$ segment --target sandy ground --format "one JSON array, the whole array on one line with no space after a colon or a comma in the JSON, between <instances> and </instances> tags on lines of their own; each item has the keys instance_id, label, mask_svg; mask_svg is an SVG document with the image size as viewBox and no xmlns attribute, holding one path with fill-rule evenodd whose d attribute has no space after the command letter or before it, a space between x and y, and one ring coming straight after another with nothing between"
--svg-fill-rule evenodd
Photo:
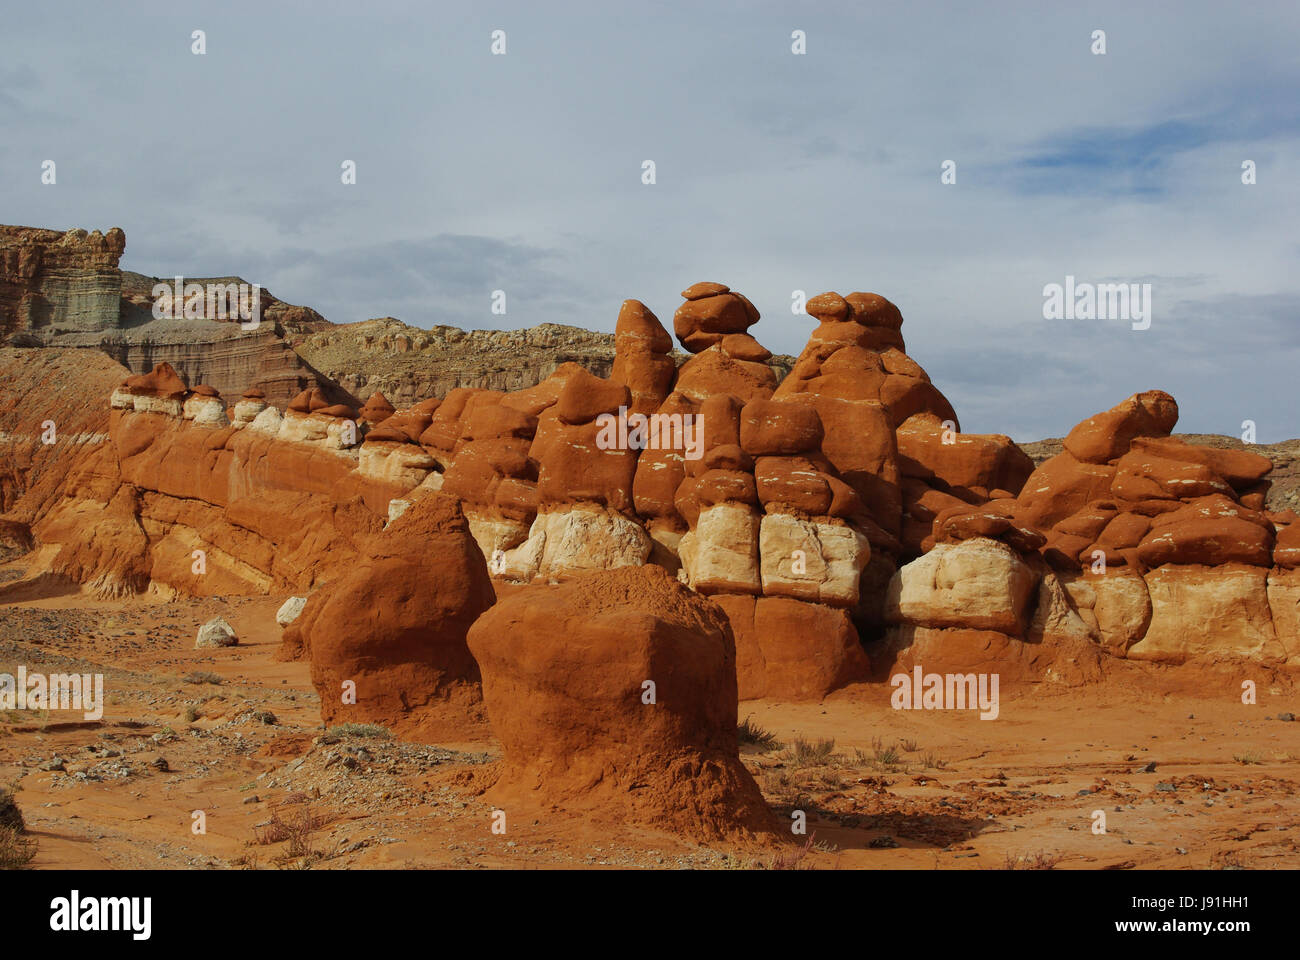
<instances>
[{"instance_id":1,"label":"sandy ground","mask_svg":"<svg viewBox=\"0 0 1300 960\"><path fill-rule=\"evenodd\" d=\"M100 602L71 591L0 606L0 671L103 672L108 705L98 722L70 712L0 711L0 785L18 784L17 800L38 848L34 868L383 868L762 867L967 869L1300 868L1300 723L1281 718L1300 711L1294 679L1231 666L1208 672L1115 662L1105 682L1075 689L1039 684L1003 692L999 719L982 721L974 711L893 711L887 684L856 685L815 704L744 701L739 716L771 733L781 745L744 745L741 754L777 815L789 823L803 810L808 832L784 844L702 845L651 831L559 812L492 833L493 811L477 794L500 752L487 727L471 742L429 745L325 731L306 664L276 662L280 634L273 617L283 598ZM196 628L216 614L226 617L242 638L238 648L194 650ZM1242 676L1258 677L1258 704L1240 703Z\"/></svg>"}]
</instances>

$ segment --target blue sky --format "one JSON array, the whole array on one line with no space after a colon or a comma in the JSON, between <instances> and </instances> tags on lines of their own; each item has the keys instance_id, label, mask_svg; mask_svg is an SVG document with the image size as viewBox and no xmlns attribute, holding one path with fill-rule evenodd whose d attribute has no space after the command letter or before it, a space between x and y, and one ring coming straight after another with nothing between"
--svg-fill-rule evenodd
<instances>
[{"instance_id":1,"label":"blue sky","mask_svg":"<svg viewBox=\"0 0 1300 960\"><path fill-rule=\"evenodd\" d=\"M125 268L151 274L241 275L341 323L389 314L420 326L519 327L550 321L610 331L623 298L642 298L667 324L688 283L717 279L749 295L765 316L752 332L773 351L798 353L813 324L790 311L791 291L873 290L900 304L909 351L955 403L965 429L1031 439L1053 434L1141 389L1166 388L1181 402L1181 431L1235 433L1251 418L1262 441L1300 435L1293 383L1300 359L1299 189L1292 171L1300 142L1300 5L1179 3L1049 4L488 3L30 4L7 13L0 57L0 223L126 230ZM1044 321L1042 288L1072 275L1080 281L1152 283L1152 328L1134 332L1125 321ZM492 30L506 31L507 55L490 55ZM340 184L341 161L357 162L357 185ZM58 184L39 183L44 159L58 163ZM1107 55L1090 53L1092 30L1106 30ZM492 290L507 291L507 315L491 314ZM807 32L807 55L790 53L792 30ZM957 162L957 184L940 184L942 161ZM1240 183L1244 159L1257 163L1257 185ZM206 30L207 54L190 53L194 29ZM641 163L655 160L657 184L641 184Z\"/></svg>"}]
</instances>

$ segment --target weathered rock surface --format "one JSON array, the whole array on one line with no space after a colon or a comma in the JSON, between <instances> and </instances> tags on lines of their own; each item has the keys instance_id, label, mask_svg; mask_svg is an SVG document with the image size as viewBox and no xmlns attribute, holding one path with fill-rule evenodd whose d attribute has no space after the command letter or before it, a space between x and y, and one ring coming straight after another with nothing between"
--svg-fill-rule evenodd
<instances>
[{"instance_id":1,"label":"weathered rock surface","mask_svg":"<svg viewBox=\"0 0 1300 960\"><path fill-rule=\"evenodd\" d=\"M503 754L501 775L487 796L510 817L595 816L662 827L702 839L769 833L776 826L754 781L739 760L736 733L737 702L735 644L727 619L716 605L691 592L660 569L652 566L584 574L558 585L534 584L501 600L471 627L468 642L482 672L484 701Z\"/></svg>"},{"instance_id":2,"label":"weathered rock surface","mask_svg":"<svg viewBox=\"0 0 1300 960\"><path fill-rule=\"evenodd\" d=\"M195 644L195 649L233 646L238 645L238 637L233 628L222 618L218 617L203 624L198 631Z\"/></svg>"},{"instance_id":3,"label":"weathered rock surface","mask_svg":"<svg viewBox=\"0 0 1300 960\"><path fill-rule=\"evenodd\" d=\"M461 730L476 717L480 674L465 640L471 625L495 602L487 568L456 500L435 494L420 499L386 530L365 539L355 565L311 594L299 617L284 631L285 656L305 656L311 663L313 683L321 697L322 718L326 723L365 722L395 727L411 736L434 738Z\"/></svg>"}]
</instances>

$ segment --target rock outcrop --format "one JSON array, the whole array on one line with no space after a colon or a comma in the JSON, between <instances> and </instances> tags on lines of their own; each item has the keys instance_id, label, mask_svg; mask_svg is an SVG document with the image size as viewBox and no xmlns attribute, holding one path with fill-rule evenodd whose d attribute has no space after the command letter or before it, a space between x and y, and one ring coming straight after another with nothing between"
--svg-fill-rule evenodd
<instances>
[{"instance_id":1,"label":"rock outcrop","mask_svg":"<svg viewBox=\"0 0 1300 960\"><path fill-rule=\"evenodd\" d=\"M309 659L325 723L357 722L378 723L427 740L459 733L478 715L479 670L465 642L470 627L495 601L485 565L456 499L435 493L418 501L383 532L364 538L355 564L309 597L300 615L284 630L284 655Z\"/></svg>"},{"instance_id":2,"label":"rock outcrop","mask_svg":"<svg viewBox=\"0 0 1300 960\"><path fill-rule=\"evenodd\" d=\"M705 840L775 832L775 824L753 779L738 759L735 647L729 622L720 608L684 587L659 567L652 566L579 574L558 585L537 584L506 596L471 627L468 643L482 671L484 701L503 754L501 774L487 796L509 817L550 818L552 812L647 824Z\"/></svg>"},{"instance_id":3,"label":"rock outcrop","mask_svg":"<svg viewBox=\"0 0 1300 960\"><path fill-rule=\"evenodd\" d=\"M15 338L21 346L41 342L44 337L65 332L94 334L117 327L122 284L118 264L125 247L125 235L116 227L104 234L77 229L64 232L23 227L0 226L0 343Z\"/></svg>"},{"instance_id":4,"label":"rock outcrop","mask_svg":"<svg viewBox=\"0 0 1300 960\"><path fill-rule=\"evenodd\" d=\"M1080 423L1066 437L1060 452L1038 464L1016 497L1005 491L980 504L949 503L936 512L922 546L926 555L900 569L890 587L886 617L895 624L893 641L914 628L996 630L1014 642L1042 640L1043 632L1086 636L1110 655L1163 662L1240 658L1269 664L1296 664L1295 614L1287 583L1294 560L1289 545L1296 533L1294 512L1276 513L1265 510L1271 460L1252 452L1198 447L1170 435L1179 415L1175 400L1162 391L1146 391ZM954 576L941 571L947 559L966 552L1000 556ZM1053 609L1059 614L1047 621L1044 612Z\"/></svg>"},{"instance_id":5,"label":"rock outcrop","mask_svg":"<svg viewBox=\"0 0 1300 960\"><path fill-rule=\"evenodd\" d=\"M1268 508L1269 460L1248 451L1209 448L1172 436L1178 406L1160 390L1141 393L1075 427L1055 455L1036 464L1006 436L962 434L951 405L904 350L901 312L874 293L821 294L807 303L817 327L788 375L781 377L752 331L761 318L753 303L719 283L687 287L672 326L690 358L677 365L668 332L646 305L631 299L620 307L608 377L575 362L561 362L539 383L508 389L462 386L412 402L385 389L357 405L311 384L279 405L257 387L232 394L165 364L125 379L111 394L106 442L58 479L28 514L28 540L48 546L47 569L113 595L147 590L210 594L322 591L346 578L431 497L453 497L487 575L499 584L551 585L626 568L658 567L727 612L737 647L740 697L815 699L867 677L869 644L876 671L946 650L973 663L1004 655L1028 675L1067 670L1082 677L1100 656L1173 662L1218 657L1298 665L1295 570L1300 569L1300 516Z\"/></svg>"}]
</instances>

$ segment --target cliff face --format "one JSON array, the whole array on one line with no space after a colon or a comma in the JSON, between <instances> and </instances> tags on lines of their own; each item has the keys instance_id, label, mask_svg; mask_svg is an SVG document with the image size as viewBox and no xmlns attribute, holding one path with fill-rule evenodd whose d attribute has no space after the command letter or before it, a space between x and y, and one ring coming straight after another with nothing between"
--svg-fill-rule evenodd
<instances>
[{"instance_id":1,"label":"cliff face","mask_svg":"<svg viewBox=\"0 0 1300 960\"><path fill-rule=\"evenodd\" d=\"M167 362L191 387L206 383L225 397L237 397L250 387L262 390L269 402L281 406L305 389L318 386L332 402L357 404L378 390L400 405L443 396L460 386L513 392L539 384L566 362L575 362L601 378L611 375L615 352L614 335L554 323L514 331L464 330L443 325L424 330L389 317L336 327L311 308L282 302L267 290L261 290L261 321L257 329L245 330L237 318L224 319L205 309L203 317L155 318L154 286L174 281L117 269L126 238L118 227L105 234L0 226L0 344L28 347L86 348L101 351L134 373L144 373ZM184 283L225 286L246 283L240 277L184 277ZM792 369L793 357L775 356L766 361L780 379ZM688 355L674 350L673 363L680 367Z\"/></svg>"},{"instance_id":2,"label":"cliff face","mask_svg":"<svg viewBox=\"0 0 1300 960\"><path fill-rule=\"evenodd\" d=\"M0 225L0 340L15 337L44 337L65 332L93 332L117 327L122 279L117 265L125 247L124 231L116 227L104 234L77 229L68 232Z\"/></svg>"},{"instance_id":3,"label":"cliff face","mask_svg":"<svg viewBox=\"0 0 1300 960\"><path fill-rule=\"evenodd\" d=\"M153 314L153 286L173 281L119 270L118 265L126 244L123 230L114 227L105 234L77 229L66 232L0 225L0 342L16 347L87 348L103 352L132 372L143 373L162 361L171 364L190 385L208 383L224 395L237 396L250 387L260 387L271 401L283 404L309 386L319 386L341 401L348 395L319 375L286 343L286 336L303 336L331 325L314 310L282 302L268 291L261 291L261 322L255 330L244 330L238 321L213 318L156 319ZM186 283L230 285L244 283L239 277L185 278ZM86 358L87 371L98 369L95 361Z\"/></svg>"},{"instance_id":4,"label":"cliff face","mask_svg":"<svg viewBox=\"0 0 1300 960\"><path fill-rule=\"evenodd\" d=\"M0 559L31 546L29 526L55 502L69 473L108 441L109 415L102 402L104 390L111 390L129 372L104 354L86 351L0 348Z\"/></svg>"}]
</instances>

